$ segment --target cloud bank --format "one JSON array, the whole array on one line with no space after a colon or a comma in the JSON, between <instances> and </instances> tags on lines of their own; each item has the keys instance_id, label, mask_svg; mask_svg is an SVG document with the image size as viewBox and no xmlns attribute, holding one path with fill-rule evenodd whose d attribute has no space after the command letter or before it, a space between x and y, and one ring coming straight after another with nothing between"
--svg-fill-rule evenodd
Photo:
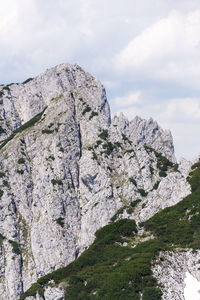
<instances>
[{"instance_id":1,"label":"cloud bank","mask_svg":"<svg viewBox=\"0 0 200 300\"><path fill-rule=\"evenodd\" d=\"M172 129L175 140L178 157L183 156L192 158L200 152L200 143L195 135L200 131L200 118L199 114L200 96L200 3L196 0L170 0L166 1L158 0L140 1L128 0L124 2L111 0L78 0L70 1L60 0L56 1L50 0L8 0L1 3L0 12L0 58L0 83L7 83L24 81L27 77L32 77L57 64L65 62L72 63L77 63L102 81L105 85L113 114L122 111L131 119L137 114L145 118L152 117L158 120L164 127Z\"/></svg>"}]
</instances>

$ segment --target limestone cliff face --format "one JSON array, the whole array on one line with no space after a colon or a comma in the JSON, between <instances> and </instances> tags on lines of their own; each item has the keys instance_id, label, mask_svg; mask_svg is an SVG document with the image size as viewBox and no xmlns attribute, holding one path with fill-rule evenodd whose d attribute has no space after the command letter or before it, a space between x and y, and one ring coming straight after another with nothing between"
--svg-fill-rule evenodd
<instances>
[{"instance_id":1,"label":"limestone cliff face","mask_svg":"<svg viewBox=\"0 0 200 300\"><path fill-rule=\"evenodd\" d=\"M186 180L187 171L183 163L181 170L177 169L171 133L161 129L155 121L142 119L137 117L130 122L122 115L111 120L109 107L104 89L100 82L76 65L63 64L47 71L43 74L22 84L15 84L0 87L1 122L0 127L0 139L2 143L0 147L0 292L0 299L16 300L37 278L71 262L87 247L92 243L96 230L113 220L120 217L133 218L138 222L146 220L160 210L178 202L190 193L190 187ZM60 292L49 287L45 295L45 300L62 299ZM132 203L132 210L125 208Z\"/></svg>"}]
</instances>

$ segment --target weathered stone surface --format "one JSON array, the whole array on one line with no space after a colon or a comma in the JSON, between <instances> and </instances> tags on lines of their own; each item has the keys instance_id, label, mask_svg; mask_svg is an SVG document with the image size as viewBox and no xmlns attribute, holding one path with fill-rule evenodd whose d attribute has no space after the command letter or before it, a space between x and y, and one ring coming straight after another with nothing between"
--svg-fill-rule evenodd
<instances>
[{"instance_id":1,"label":"weathered stone surface","mask_svg":"<svg viewBox=\"0 0 200 300\"><path fill-rule=\"evenodd\" d=\"M173 252L165 251L167 252L161 252L159 256L152 267L153 274L157 279L163 293L162 299L165 300L173 299L176 300L184 300L184 291L185 285L184 280L188 271L193 276L200 281L200 274L199 270L200 266L200 251L194 251L190 250L183 252L177 251L177 253Z\"/></svg>"},{"instance_id":2,"label":"weathered stone surface","mask_svg":"<svg viewBox=\"0 0 200 300\"><path fill-rule=\"evenodd\" d=\"M190 193L190 187L186 180L186 172L178 172L173 163L161 175L162 159L157 152L163 153L171 162L175 161L172 137L170 131L163 131L153 119L147 121L137 117L130 122L122 115L111 120L109 107L104 89L100 82L76 65L67 65L63 64L47 71L43 74L23 84L15 84L0 90L2 141L17 128L45 109L41 117L35 124L16 133L0 150L0 189L2 193L0 204L0 232L4 238L0 246L0 299L16 300L20 294L41 276L73 261L94 239L95 231L104 225L108 224L119 208L124 207L124 212L120 215L140 221L144 221L160 210L176 203ZM48 288L45 292L45 300L62 299L62 294L56 289ZM126 210L126 206L138 199L140 200L132 212ZM38 294L36 299L40 299Z\"/></svg>"}]
</instances>

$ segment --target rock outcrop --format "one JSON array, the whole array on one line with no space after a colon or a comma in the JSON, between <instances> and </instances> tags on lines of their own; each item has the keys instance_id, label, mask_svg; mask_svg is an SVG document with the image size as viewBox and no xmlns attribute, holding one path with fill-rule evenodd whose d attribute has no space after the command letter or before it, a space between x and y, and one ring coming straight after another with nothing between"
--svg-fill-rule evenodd
<instances>
[{"instance_id":1,"label":"rock outcrop","mask_svg":"<svg viewBox=\"0 0 200 300\"><path fill-rule=\"evenodd\" d=\"M77 66L64 64L48 70L34 79L30 79L23 83L0 87L1 122L0 131L0 198L0 299L15 300L40 277L62 266L69 264L93 242L95 231L113 220L122 217L134 218L138 222L146 220L159 211L180 201L190 193L190 186L186 180L186 172L183 166L180 172L176 163L171 133L161 129L155 121L142 119L137 117L130 122L122 115L111 120L109 107L104 88L100 82ZM62 299L63 295L59 290L49 288L45 293L45 300ZM126 209L131 205L132 209Z\"/></svg>"}]
</instances>

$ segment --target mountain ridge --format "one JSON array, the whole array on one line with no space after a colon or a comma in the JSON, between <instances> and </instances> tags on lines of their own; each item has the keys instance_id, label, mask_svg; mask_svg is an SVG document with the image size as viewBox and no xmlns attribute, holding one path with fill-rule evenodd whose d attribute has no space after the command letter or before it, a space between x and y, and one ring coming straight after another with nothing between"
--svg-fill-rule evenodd
<instances>
[{"instance_id":1,"label":"mountain ridge","mask_svg":"<svg viewBox=\"0 0 200 300\"><path fill-rule=\"evenodd\" d=\"M75 260L95 240L95 232L110 222L123 218L134 219L137 224L145 221L161 210L177 203L191 193L191 186L186 180L190 167L186 164L179 168L176 162L172 137L170 131L165 131L152 119L146 121L138 117L129 122L122 116L111 118L105 90L101 83L76 65L62 64L47 71L34 79L30 79L23 83L3 87L0 92L1 117L0 174L1 216L0 224L1 244L0 262L2 271L1 276L0 289L3 299L15 300L42 276L68 264ZM45 300L56 299L46 295Z\"/></svg>"}]
</instances>

